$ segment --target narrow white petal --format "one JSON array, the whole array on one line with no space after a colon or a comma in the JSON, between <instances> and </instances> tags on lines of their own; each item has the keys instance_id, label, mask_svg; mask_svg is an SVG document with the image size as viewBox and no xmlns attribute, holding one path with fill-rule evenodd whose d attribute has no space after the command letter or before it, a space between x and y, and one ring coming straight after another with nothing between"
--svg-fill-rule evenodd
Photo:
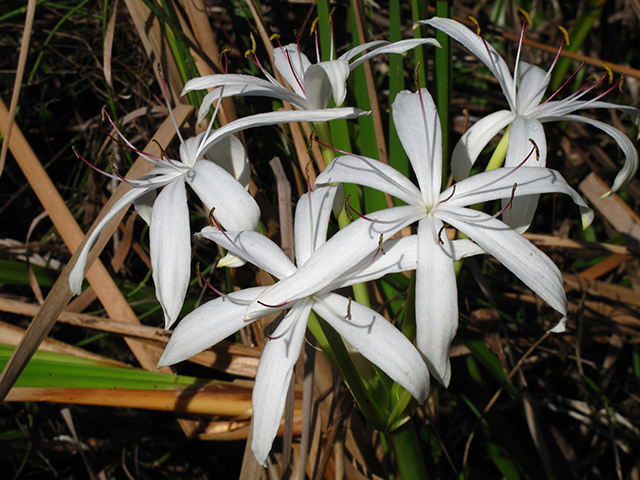
<instances>
[{"instance_id":1,"label":"narrow white petal","mask_svg":"<svg viewBox=\"0 0 640 480\"><path fill-rule=\"evenodd\" d=\"M295 213L295 244L296 264L301 267L317 249L326 242L327 231L334 201L338 188L337 186L332 186L318 187L316 181L316 189L303 195L298 202Z\"/></svg>"},{"instance_id":2,"label":"narrow white petal","mask_svg":"<svg viewBox=\"0 0 640 480\"><path fill-rule=\"evenodd\" d=\"M255 200L247 191L243 185L221 167L208 160L199 160L194 167L185 176L186 181L193 189L204 204L208 211L215 207L214 216L225 228L234 231L245 230L253 230L257 228L260 216L260 210Z\"/></svg>"},{"instance_id":3,"label":"narrow white petal","mask_svg":"<svg viewBox=\"0 0 640 480\"><path fill-rule=\"evenodd\" d=\"M450 346L456 333L458 324L458 302L456 276L454 269L454 258L446 233L440 233L443 224L438 218L429 217L419 222L418 233L418 267L416 271L416 344L434 378L444 385L448 386L451 374L450 359Z\"/></svg>"},{"instance_id":4,"label":"narrow white petal","mask_svg":"<svg viewBox=\"0 0 640 480\"><path fill-rule=\"evenodd\" d=\"M511 110L515 111L516 106L515 89L514 81L508 67L502 58L493 47L480 36L459 22L445 18L435 17L429 20L416 22L416 25L427 24L446 33L448 35L456 40L468 49L485 64L494 75L498 81L506 98L509 103Z\"/></svg>"},{"instance_id":5,"label":"narrow white petal","mask_svg":"<svg viewBox=\"0 0 640 480\"><path fill-rule=\"evenodd\" d=\"M199 233L195 236L206 238L216 243L232 253L255 265L280 279L286 278L296 272L296 267L281 249L271 240L265 236L255 231L227 232L222 232L215 227L206 227Z\"/></svg>"},{"instance_id":6,"label":"narrow white petal","mask_svg":"<svg viewBox=\"0 0 640 480\"><path fill-rule=\"evenodd\" d=\"M69 284L71 292L75 295L82 293L82 281L84 277L87 258L90 251L97 241L102 230L120 211L128 207L131 202L132 202L149 191L143 188L133 188L127 192L117 201L96 226L87 240L74 266L69 275Z\"/></svg>"},{"instance_id":7,"label":"narrow white petal","mask_svg":"<svg viewBox=\"0 0 640 480\"><path fill-rule=\"evenodd\" d=\"M610 191L607 195L615 193L632 179L638 171L639 161L639 155L632 141L622 132L614 127L602 122L594 120L590 118L577 115L566 115L559 117L546 117L539 121L576 121L589 124L603 131L613 138L618 144L625 156L625 162L623 167L617 175Z\"/></svg>"},{"instance_id":8,"label":"narrow white petal","mask_svg":"<svg viewBox=\"0 0 640 480\"><path fill-rule=\"evenodd\" d=\"M438 216L444 221L458 229L472 239L489 254L497 259L531 289L553 308L565 317L567 313L567 301L563 287L562 276L559 270L549 257L510 227L502 222L484 213L470 209L454 208L449 211L438 211Z\"/></svg>"},{"instance_id":9,"label":"narrow white petal","mask_svg":"<svg viewBox=\"0 0 640 480\"><path fill-rule=\"evenodd\" d=\"M306 98L278 84L274 84L268 81L254 77L241 75L252 79L256 83L260 82L260 85L250 84L226 84L223 89L219 87L205 95L198 113L198 124L200 124L208 114L213 103L218 100L222 93L223 98L228 97L232 97L257 96L273 98L286 101L302 109L308 109ZM214 75L214 77L223 77L226 75Z\"/></svg>"},{"instance_id":10,"label":"narrow white petal","mask_svg":"<svg viewBox=\"0 0 640 480\"><path fill-rule=\"evenodd\" d=\"M275 67L280 73L291 87L295 93L301 96L306 97L305 93L302 86L303 85L305 73L311 64L307 57L300 52L296 44L289 44L281 48L275 48L273 54Z\"/></svg>"},{"instance_id":11,"label":"narrow white petal","mask_svg":"<svg viewBox=\"0 0 640 480\"><path fill-rule=\"evenodd\" d=\"M399 137L412 165L422 193L423 200L429 205L433 205L441 190L442 176L442 141L440 119L431 95L423 88L420 92L412 93L405 91L399 92L392 106L393 118Z\"/></svg>"},{"instance_id":12,"label":"narrow white petal","mask_svg":"<svg viewBox=\"0 0 640 480\"><path fill-rule=\"evenodd\" d=\"M361 56L350 64L350 69L352 70L377 55L391 53L399 54L407 52L407 51L420 45L424 45L426 44L441 47L441 46L437 40L433 38L417 38L415 39L411 39L403 40L388 44L375 49Z\"/></svg>"},{"instance_id":13,"label":"narrow white petal","mask_svg":"<svg viewBox=\"0 0 640 480\"><path fill-rule=\"evenodd\" d=\"M386 41L380 40L378 41L374 41L359 45L352 48L338 58L346 60L349 62L358 55L366 50L385 45L390 43Z\"/></svg>"},{"instance_id":14,"label":"narrow white petal","mask_svg":"<svg viewBox=\"0 0 640 480\"><path fill-rule=\"evenodd\" d=\"M524 165L528 167L546 167L547 145L543 126L536 120L517 115L511 126L509 134L509 142L504 167L515 167L519 165L528 157ZM536 211L539 198L538 194L524 196L520 195L512 201L510 208L503 213L503 221L522 234L529 228ZM510 199L505 196L501 202L504 209L507 205ZM536 156L531 140L535 141L540 157Z\"/></svg>"},{"instance_id":15,"label":"narrow white petal","mask_svg":"<svg viewBox=\"0 0 640 480\"><path fill-rule=\"evenodd\" d=\"M312 301L304 300L295 305L279 325L264 348L259 364L252 396L253 420L253 431L252 450L258 463L264 466L281 422L285 406L285 401L294 367L300 354L304 339L308 317L311 310Z\"/></svg>"},{"instance_id":16,"label":"narrow white petal","mask_svg":"<svg viewBox=\"0 0 640 480\"><path fill-rule=\"evenodd\" d=\"M336 183L355 183L359 185L367 186L389 194L409 204L416 205L422 204L422 194L412 182L394 168L379 161L365 157L340 156L330 163L322 173L316 178L316 185Z\"/></svg>"},{"instance_id":17,"label":"narrow white petal","mask_svg":"<svg viewBox=\"0 0 640 480\"><path fill-rule=\"evenodd\" d=\"M361 261L348 271L343 273L336 281L324 289L324 291L331 291L343 287L378 279L389 273L394 273L407 271L416 269L417 265L417 235L411 235L403 238L389 240L383 243L383 249L385 253L378 252L374 259L366 258Z\"/></svg>"},{"instance_id":18,"label":"narrow white petal","mask_svg":"<svg viewBox=\"0 0 640 480\"><path fill-rule=\"evenodd\" d=\"M493 137L514 120L515 114L508 110L502 110L486 116L481 119L469 128L457 143L452 153L451 166L451 170L455 180L459 181L467 178L475 162L480 154Z\"/></svg>"},{"instance_id":19,"label":"narrow white petal","mask_svg":"<svg viewBox=\"0 0 640 480\"><path fill-rule=\"evenodd\" d=\"M517 92L517 112L518 114L527 116L528 113L536 109L540 103L548 86L551 77L550 72L546 72L539 67L520 60L518 72L519 72L519 82Z\"/></svg>"},{"instance_id":20,"label":"narrow white petal","mask_svg":"<svg viewBox=\"0 0 640 480\"><path fill-rule=\"evenodd\" d=\"M158 364L158 367L172 365L187 359L222 341L242 328L248 325L244 320L244 313L248 305L268 287L255 287L231 293L225 297L220 297L210 301L196 309L183 318L175 328Z\"/></svg>"},{"instance_id":21,"label":"narrow white petal","mask_svg":"<svg viewBox=\"0 0 640 480\"><path fill-rule=\"evenodd\" d=\"M514 194L515 199L531 195L547 193L561 193L570 195L575 204L580 207L583 228L587 228L593 220L594 216L593 212L578 193L568 185L559 172L550 169L534 167L506 168L507 167L480 173L455 184L441 194L442 201L437 208L437 212L450 207L460 207L510 197L513 191L513 184L517 185Z\"/></svg>"},{"instance_id":22,"label":"narrow white petal","mask_svg":"<svg viewBox=\"0 0 640 480\"><path fill-rule=\"evenodd\" d=\"M313 310L332 326L347 342L366 358L381 369L393 380L402 386L417 400L421 403L425 400L429 392L429 373L419 353L410 341L395 327L381 315L371 309L351 300L349 307L349 300L340 295L329 293L318 297L313 306ZM350 314L348 319L348 309Z\"/></svg>"},{"instance_id":23,"label":"narrow white petal","mask_svg":"<svg viewBox=\"0 0 640 480\"><path fill-rule=\"evenodd\" d=\"M381 236L388 238L426 214L423 208L411 206L402 206L383 210L366 215L373 221L359 219L337 233L317 250L313 254L296 273L276 284L262 295L259 302L255 302L247 311L247 318L252 318L256 315L262 316L266 305L277 306L315 294L329 285L365 257L372 257Z\"/></svg>"},{"instance_id":24,"label":"narrow white petal","mask_svg":"<svg viewBox=\"0 0 640 480\"><path fill-rule=\"evenodd\" d=\"M152 213L149 231L150 241L150 252L156 295L164 310L165 322L165 328L169 328L177 319L182 307L190 278L191 254L191 234L189 224L189 216L185 186L183 181L178 180L166 186L160 193L155 201Z\"/></svg>"},{"instance_id":25,"label":"narrow white petal","mask_svg":"<svg viewBox=\"0 0 640 480\"><path fill-rule=\"evenodd\" d=\"M350 107L346 108L334 108L319 110L309 110L277 111L259 114L241 118L227 124L211 133L205 144L200 149L207 150L211 144L218 142L219 140L235 133L249 128L286 123L299 122L324 122L339 119L350 119L369 114L370 113L355 108Z\"/></svg>"},{"instance_id":26,"label":"narrow white petal","mask_svg":"<svg viewBox=\"0 0 640 480\"><path fill-rule=\"evenodd\" d=\"M349 65L346 60L337 59L332 61L321 62L315 65L310 66L305 73L304 82L306 97L310 109L321 109L326 108L332 93L336 106L341 106L346 97L347 89L347 79L350 73Z\"/></svg>"}]
</instances>

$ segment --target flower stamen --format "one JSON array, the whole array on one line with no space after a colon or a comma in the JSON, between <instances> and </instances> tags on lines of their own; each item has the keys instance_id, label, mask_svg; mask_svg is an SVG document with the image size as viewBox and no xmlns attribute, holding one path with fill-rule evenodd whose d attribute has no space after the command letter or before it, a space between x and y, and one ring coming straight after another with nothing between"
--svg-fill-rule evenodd
<instances>
[{"instance_id":1,"label":"flower stamen","mask_svg":"<svg viewBox=\"0 0 640 480\"><path fill-rule=\"evenodd\" d=\"M439 230L437 235L438 241L439 244L444 245L444 241L442 239L441 235L444 230L445 232L445 226L443 223L443 225Z\"/></svg>"},{"instance_id":2,"label":"flower stamen","mask_svg":"<svg viewBox=\"0 0 640 480\"><path fill-rule=\"evenodd\" d=\"M347 313L345 317L343 317L347 319L350 320L352 319L351 310L351 305L352 299L349 295L348 299L347 312Z\"/></svg>"},{"instance_id":3,"label":"flower stamen","mask_svg":"<svg viewBox=\"0 0 640 480\"><path fill-rule=\"evenodd\" d=\"M345 212L351 221L352 217L349 213L349 209L353 212L359 217L365 220L372 222L374 222L375 221L371 219L360 213L351 206L349 202L350 198L351 198L351 194L350 194L346 197L344 205Z\"/></svg>"},{"instance_id":4,"label":"flower stamen","mask_svg":"<svg viewBox=\"0 0 640 480\"><path fill-rule=\"evenodd\" d=\"M197 280L200 287L203 288L203 283L212 290L212 291L220 296L227 298L229 296L228 295L220 291L213 286L202 274L200 270L200 264L201 263L197 262L196 267Z\"/></svg>"}]
</instances>

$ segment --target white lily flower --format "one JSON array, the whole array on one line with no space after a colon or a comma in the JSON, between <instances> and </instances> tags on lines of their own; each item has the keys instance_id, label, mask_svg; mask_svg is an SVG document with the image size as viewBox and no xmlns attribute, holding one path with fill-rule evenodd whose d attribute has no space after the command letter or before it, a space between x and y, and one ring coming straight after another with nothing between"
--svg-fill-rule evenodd
<instances>
[{"instance_id":1,"label":"white lily flower","mask_svg":"<svg viewBox=\"0 0 640 480\"><path fill-rule=\"evenodd\" d=\"M136 180L125 180L132 188L116 203L92 232L69 278L71 292L81 294L87 256L102 230L111 219L132 202L140 214L149 224L151 259L156 295L163 308L165 320L165 328L169 328L177 319L183 304L189 282L191 269L191 235L185 183L190 185L208 210L215 208L216 216L222 225L231 230L253 230L257 228L260 215L259 207L247 190L249 177L248 161L242 143L232 135L247 128L302 121L325 121L340 118L354 118L367 112L351 108L304 111L274 112L256 115L236 120L214 131L209 130L185 141L176 127L181 143L179 160L169 159L164 152L161 158L140 152L118 132L125 146L155 165L149 173ZM156 198L156 188L164 188ZM209 156L213 161L206 159L205 155Z\"/></svg>"},{"instance_id":2,"label":"white lily flower","mask_svg":"<svg viewBox=\"0 0 640 480\"><path fill-rule=\"evenodd\" d=\"M493 113L476 122L462 137L455 147L452 156L451 167L455 180L467 178L475 161L490 140L504 128L510 125L508 149L504 166L509 167L518 165L526 155L530 147L528 139L533 139L539 148L539 160L529 159L527 166L546 166L547 144L542 124L551 121L576 121L589 124L604 131L616 141L625 155L625 164L616 177L609 194L614 193L624 186L637 172L639 161L638 153L632 141L622 132L607 124L584 116L572 115L575 111L596 108L614 108L629 114L633 122L640 127L640 109L598 101L606 94L617 87L620 81L601 94L589 100L580 99L595 88L606 76L596 83L575 93L560 101L553 101L554 94L545 101L542 100L551 78L558 55L548 72L520 60L521 39L519 46L513 77L503 59L485 39L457 21L436 17L429 20L417 22L414 26L426 24L442 31L462 44L481 60L496 77L509 104L509 109ZM529 227L537 205L536 196L526 201L513 201L512 209L504 213L504 220L522 233Z\"/></svg>"},{"instance_id":3,"label":"white lily flower","mask_svg":"<svg viewBox=\"0 0 640 480\"><path fill-rule=\"evenodd\" d=\"M303 110L326 108L332 95L337 106L341 106L346 97L347 89L346 82L351 72L370 58L384 53L403 53L419 45L428 44L440 46L436 39L411 39L391 43L384 41L374 41L352 48L338 58L312 64L306 55L300 52L298 44L290 44L274 50L274 60L275 66L291 88L286 88L264 69L254 54L253 60L265 76L266 80L249 75L231 74L218 74L192 79L185 84L182 95L194 90L214 89L205 96L199 114L198 123L205 118L212 104L219 96L219 87L224 87L223 97L242 96L264 96L285 101ZM373 48L373 50L355 59L360 53Z\"/></svg>"},{"instance_id":4,"label":"white lily flower","mask_svg":"<svg viewBox=\"0 0 640 480\"><path fill-rule=\"evenodd\" d=\"M419 188L393 168L378 161L364 157L342 156L334 160L316 180L316 185L344 182L364 185L387 193L406 202L407 206L393 208L374 213L386 212L386 221L408 224L418 220L417 248L416 301L417 345L434 377L446 386L450 379L449 349L458 325L458 301L454 260L458 257L446 235L442 233L445 224L450 224L476 242L481 249L495 257L552 307L566 317L567 305L560 271L546 255L510 227L493 216L467 207L475 204L506 197L558 192L570 195L582 211L583 225L591 224L593 213L557 172L545 168L529 167L502 168L472 176L441 192L442 174L441 128L437 110L426 88L414 94L407 91L399 93L392 107L396 129L418 180ZM414 211L409 208L419 209L418 219Z\"/></svg>"},{"instance_id":5,"label":"white lily flower","mask_svg":"<svg viewBox=\"0 0 640 480\"><path fill-rule=\"evenodd\" d=\"M199 235L215 242L281 280L275 286L246 289L212 300L189 314L177 325L158 365L169 365L181 361L217 343L248 324L247 307L257 304L263 309L250 317L252 321L274 311L290 309L265 346L258 368L253 396L253 438L252 449L258 462L264 465L281 421L287 391L295 364L302 348L309 312L313 310L336 330L349 344L403 387L421 403L429 392L429 375L419 353L408 339L381 315L364 306L331 291L335 289L378 278L388 273L416 268L415 248L406 248L416 241L415 236L385 243L386 255L379 255L373 260L362 255L342 266L341 272L327 275L332 266L322 262L321 268L313 268L316 254L329 250L337 253L357 247L360 232L358 221L340 232L345 232L355 226L355 232L326 241L327 230L336 191L336 187L325 187L305 195L299 200L295 217L295 246L297 267L317 273L315 280L307 283L309 294L276 306L265 304L271 290L280 290L280 284L297 285L296 273L300 271L278 246L266 237L254 231L226 232L207 226ZM462 244L461 249L473 248ZM374 246L367 251L373 253Z\"/></svg>"}]
</instances>

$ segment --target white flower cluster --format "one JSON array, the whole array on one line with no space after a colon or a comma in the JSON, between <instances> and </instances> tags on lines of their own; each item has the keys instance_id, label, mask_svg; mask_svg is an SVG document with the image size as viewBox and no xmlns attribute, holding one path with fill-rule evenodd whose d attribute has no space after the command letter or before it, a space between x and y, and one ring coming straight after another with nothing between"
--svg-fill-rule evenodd
<instances>
[{"instance_id":1,"label":"white flower cluster","mask_svg":"<svg viewBox=\"0 0 640 480\"><path fill-rule=\"evenodd\" d=\"M150 173L130 183L133 188L117 203L94 232L70 278L72 291L80 293L87 253L105 224L132 201L150 227L151 260L158 299L163 306L167 329L177 320L188 286L191 258L186 182L209 210L215 208L216 227L208 226L197 235L217 243L229 252L222 265L250 262L279 279L274 286L249 288L218 297L190 313L178 323L159 365L171 365L199 353L261 317L280 310L289 310L264 348L257 375L253 401L254 428L252 448L259 463L265 464L279 425L292 372L302 347L310 311L323 319L349 344L422 403L429 393L429 374L446 386L451 377L449 350L458 326L458 299L454 262L467 256L487 253L494 256L563 317L554 331L563 331L568 308L560 271L542 251L520 235L530 225L540 193L567 193L580 208L583 226L589 226L594 214L558 172L545 167L547 151L543 123L558 120L586 121L614 137L626 155L626 164L614 182L613 192L623 186L638 170L638 154L632 142L614 127L570 113L584 108L621 108L638 121L639 110L593 100L580 100L586 90L561 101L542 101L550 76L540 68L517 61L514 78L496 51L479 35L453 20L434 18L424 22L450 35L472 51L496 75L511 109L491 114L472 126L455 147L450 165L457 183L442 190L443 159L440 118L428 90L400 92L392 106L393 121L417 179L417 185L390 166L373 159L347 154L335 159L316 180L315 189L300 197L295 214L295 264L270 239L256 232L261 211L247 190L249 169L244 148L232 134L250 127L300 121L323 122L335 119L350 119L367 113L353 108L326 109L332 95L338 106L346 97L347 78L352 70L375 54L404 52L420 44L438 45L433 39L408 40L394 43L376 42L353 48L338 59L312 64L294 43L275 50L275 65L292 89L281 85L263 69L266 80L245 75L216 75L190 80L183 91L210 88L199 115L202 120L213 103L222 97L255 95L271 97L293 103L299 110L255 115L181 141L180 160L146 156L155 165ZM379 313L333 291L394 273L416 269L416 334L415 345ZM366 214L327 239L329 221L341 181L375 188L403 201L405 205ZM468 177L473 164L490 139L510 124L509 144L504 167ZM490 215L469 206L502 198L505 208L497 215ZM466 235L467 239L450 240L443 231L447 223ZM403 228L417 222L417 234L398 239L390 238Z\"/></svg>"}]
</instances>

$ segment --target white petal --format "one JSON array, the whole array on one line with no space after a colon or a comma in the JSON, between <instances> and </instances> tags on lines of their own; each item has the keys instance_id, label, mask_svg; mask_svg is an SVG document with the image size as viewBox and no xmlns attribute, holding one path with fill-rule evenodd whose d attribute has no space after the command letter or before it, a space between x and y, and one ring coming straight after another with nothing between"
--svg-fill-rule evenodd
<instances>
[{"instance_id":1,"label":"white petal","mask_svg":"<svg viewBox=\"0 0 640 480\"><path fill-rule=\"evenodd\" d=\"M255 287L231 293L225 297L220 297L203 304L183 318L176 327L158 363L158 367L172 365L187 359L218 343L249 324L244 321L244 313L248 305L268 287Z\"/></svg>"},{"instance_id":2,"label":"white petal","mask_svg":"<svg viewBox=\"0 0 640 480\"><path fill-rule=\"evenodd\" d=\"M82 281L84 277L84 272L88 255L90 251L97 241L102 230L120 211L128 207L131 202L148 192L148 190L143 188L133 188L124 194L111 208L97 225L87 240L74 266L69 275L69 283L70 289L73 294L78 295L82 292Z\"/></svg>"},{"instance_id":3,"label":"white petal","mask_svg":"<svg viewBox=\"0 0 640 480\"><path fill-rule=\"evenodd\" d=\"M455 184L441 194L442 201L437 208L437 212L453 207L466 206L498 199L510 197L513 190L513 185L517 184L514 194L516 198L537 194L550 193L563 193L571 196L574 203L580 207L583 228L587 228L593 220L594 216L593 212L575 190L569 186L561 175L556 171L546 168L532 167L506 168L507 167L480 173Z\"/></svg>"},{"instance_id":4,"label":"white petal","mask_svg":"<svg viewBox=\"0 0 640 480\"><path fill-rule=\"evenodd\" d=\"M186 181L193 189L204 204L208 211L215 207L214 216L225 228L234 231L245 230L255 230L258 226L260 215L260 210L255 200L247 191L243 185L221 167L208 160L200 160L185 176Z\"/></svg>"},{"instance_id":5,"label":"white petal","mask_svg":"<svg viewBox=\"0 0 640 480\"><path fill-rule=\"evenodd\" d=\"M504 167L515 167L519 165L528 157L524 165L528 167L546 167L547 145L543 126L536 120L517 115L512 125L509 134L509 142ZM529 228L538 205L539 195L534 194L525 196L520 195L513 199L511 206L503 214L502 220L520 233L524 233ZM506 196L501 202L504 209L510 199ZM534 141L538 149L539 158L536 157L536 153L530 139Z\"/></svg>"},{"instance_id":6,"label":"white petal","mask_svg":"<svg viewBox=\"0 0 640 480\"><path fill-rule=\"evenodd\" d=\"M347 108L334 108L319 110L274 111L241 118L227 124L211 133L205 144L200 147L203 151L207 150L211 145L232 134L249 128L286 123L310 121L308 122L324 122L339 119L350 119L371 113L363 111L356 108L349 107Z\"/></svg>"},{"instance_id":7,"label":"white petal","mask_svg":"<svg viewBox=\"0 0 640 480\"><path fill-rule=\"evenodd\" d=\"M314 251L326 242L327 232L330 216L332 212L333 203L338 189L337 185L316 188L316 190L303 195L298 202L295 213L295 244L296 264L301 267L307 261Z\"/></svg>"},{"instance_id":8,"label":"white petal","mask_svg":"<svg viewBox=\"0 0 640 480\"><path fill-rule=\"evenodd\" d=\"M230 268L237 268L241 267L246 264L246 260L242 258L231 253L228 253L218 261L217 266L219 268L225 267Z\"/></svg>"},{"instance_id":9,"label":"white petal","mask_svg":"<svg viewBox=\"0 0 640 480\"><path fill-rule=\"evenodd\" d=\"M425 21L417 21L415 25L427 24L446 33L448 35L456 40L468 49L485 64L497 79L508 102L512 111L515 111L516 103L514 81L508 67L502 58L493 47L480 36L459 22L450 19L436 17Z\"/></svg>"},{"instance_id":10,"label":"white petal","mask_svg":"<svg viewBox=\"0 0 640 480\"><path fill-rule=\"evenodd\" d=\"M565 115L561 117L545 117L543 121L577 121L589 124L603 131L613 138L618 144L625 156L625 163L623 167L617 175L610 191L607 195L609 195L616 192L630 181L634 177L638 170L639 160L638 152L633 143L626 135L619 130L605 123L594 120L590 118L576 115Z\"/></svg>"},{"instance_id":11,"label":"white petal","mask_svg":"<svg viewBox=\"0 0 640 480\"><path fill-rule=\"evenodd\" d=\"M296 44L290 44L280 48L275 48L273 54L275 66L280 73L291 87L295 93L303 97L307 97L302 87L307 69L312 65L306 56L300 52Z\"/></svg>"},{"instance_id":12,"label":"white petal","mask_svg":"<svg viewBox=\"0 0 640 480\"><path fill-rule=\"evenodd\" d=\"M425 212L423 208L411 206L402 206L383 210L366 215L373 221L359 219L337 233L317 250L313 254L296 273L276 284L262 295L259 302L255 302L247 311L247 318L252 318L256 315L262 316L267 304L277 306L315 294L329 285L365 257L372 256L378 245L380 234L388 238L405 226L424 216Z\"/></svg>"},{"instance_id":13,"label":"white petal","mask_svg":"<svg viewBox=\"0 0 640 480\"><path fill-rule=\"evenodd\" d=\"M467 178L475 162L480 154L493 137L514 120L515 116L511 111L503 110L485 116L469 128L457 143L452 153L451 170L455 180L459 181Z\"/></svg>"},{"instance_id":14,"label":"white petal","mask_svg":"<svg viewBox=\"0 0 640 480\"><path fill-rule=\"evenodd\" d=\"M153 204L157 196L155 189L147 191L148 192L133 200L133 204L139 216L148 224L150 223Z\"/></svg>"},{"instance_id":15,"label":"white petal","mask_svg":"<svg viewBox=\"0 0 640 480\"><path fill-rule=\"evenodd\" d=\"M326 108L332 93L336 106L341 106L346 97L347 89L346 81L350 73L348 61L339 59L331 61L321 62L319 64L310 66L305 73L304 79L305 95L310 109L321 109Z\"/></svg>"},{"instance_id":16,"label":"white petal","mask_svg":"<svg viewBox=\"0 0 640 480\"><path fill-rule=\"evenodd\" d=\"M345 340L367 359L376 365L392 379L403 387L417 400L421 403L425 400L429 392L429 373L419 353L410 341L395 327L380 314L354 301L349 302L344 296L328 293L319 297L313 305L313 310L332 326ZM347 316L348 308L350 312L350 320Z\"/></svg>"},{"instance_id":17,"label":"white petal","mask_svg":"<svg viewBox=\"0 0 640 480\"><path fill-rule=\"evenodd\" d=\"M222 232L214 227L206 227L195 236L206 238L213 241L229 251L264 270L280 279L286 278L296 272L296 267L281 249L275 243L265 236L255 231L227 232Z\"/></svg>"},{"instance_id":18,"label":"white petal","mask_svg":"<svg viewBox=\"0 0 640 480\"><path fill-rule=\"evenodd\" d=\"M482 254L486 254L487 252L474 242L467 239L459 239L457 240L450 241L451 251L454 261L457 261L469 257Z\"/></svg>"},{"instance_id":19,"label":"white petal","mask_svg":"<svg viewBox=\"0 0 640 480\"><path fill-rule=\"evenodd\" d=\"M437 47L441 47L438 41L433 38L418 38L414 39L403 40L384 45L371 51L357 59L350 64L351 71L371 58L381 54L393 53L400 54L418 46L427 44L436 46ZM370 42L370 44L376 42Z\"/></svg>"},{"instance_id":20,"label":"white petal","mask_svg":"<svg viewBox=\"0 0 640 480\"><path fill-rule=\"evenodd\" d=\"M389 273L403 272L416 269L417 263L417 235L411 235L400 239L392 239L383 243L383 248L385 254L378 252L374 259L366 258L361 261L348 271L343 273L336 281L324 289L324 291L330 291L359 283L363 283L380 278Z\"/></svg>"},{"instance_id":21,"label":"white petal","mask_svg":"<svg viewBox=\"0 0 640 480\"><path fill-rule=\"evenodd\" d=\"M434 204L441 190L442 176L442 143L440 119L431 95L423 88L420 92L412 93L405 91L399 92L392 106L393 118L396 129L402 144L408 156L416 175L423 199L429 206Z\"/></svg>"},{"instance_id":22,"label":"white petal","mask_svg":"<svg viewBox=\"0 0 640 480\"><path fill-rule=\"evenodd\" d=\"M155 201L152 213L149 231L150 241L150 252L156 295L164 310L165 322L165 328L169 328L177 319L182 307L190 279L191 249L191 234L189 224L189 216L185 186L183 181L179 180L166 186L160 193Z\"/></svg>"},{"instance_id":23,"label":"white petal","mask_svg":"<svg viewBox=\"0 0 640 480\"><path fill-rule=\"evenodd\" d=\"M349 62L358 55L366 50L381 46L382 45L386 45L390 43L388 41L378 40L379 41L374 41L359 45L352 48L339 57L341 59L347 60Z\"/></svg>"},{"instance_id":24,"label":"white petal","mask_svg":"<svg viewBox=\"0 0 640 480\"><path fill-rule=\"evenodd\" d=\"M519 82L517 92L517 113L521 115L525 115L531 111L535 110L540 103L548 86L551 77L550 72L546 72L537 66L529 64L520 60L519 69Z\"/></svg>"},{"instance_id":25,"label":"white petal","mask_svg":"<svg viewBox=\"0 0 640 480\"><path fill-rule=\"evenodd\" d=\"M316 185L336 183L355 183L359 185L367 186L389 194L409 204L418 205L423 203L421 193L413 183L394 168L379 161L365 157L340 156L330 163L316 179Z\"/></svg>"},{"instance_id":26,"label":"white petal","mask_svg":"<svg viewBox=\"0 0 640 480\"><path fill-rule=\"evenodd\" d=\"M251 175L248 157L245 149L241 141L234 136L228 136L211 145L205 154L215 163L220 166L242 184L245 189L249 189L250 173Z\"/></svg>"},{"instance_id":27,"label":"white petal","mask_svg":"<svg viewBox=\"0 0 640 480\"><path fill-rule=\"evenodd\" d=\"M247 96L260 96L280 99L291 103L301 108L306 108L306 101L304 97L293 92L276 82L272 82L256 77L247 75L227 74L216 74L207 76L194 78L186 83L182 93L182 96L191 91L206 89L215 89L206 94L200 107L198 114L198 125L208 115L212 104L220 98L220 94L222 97Z\"/></svg>"},{"instance_id":28,"label":"white petal","mask_svg":"<svg viewBox=\"0 0 640 480\"><path fill-rule=\"evenodd\" d=\"M303 343L308 317L313 303L309 300L303 300L295 305L283 320L273 334L272 339L268 341L263 351L259 364L252 396L253 420L253 431L252 450L258 463L265 465L283 415L286 397L294 367L300 354Z\"/></svg>"},{"instance_id":29,"label":"white petal","mask_svg":"<svg viewBox=\"0 0 640 480\"><path fill-rule=\"evenodd\" d=\"M488 253L497 259L531 289L553 308L565 317L567 312L567 301L563 287L562 276L558 268L544 253L506 224L481 212L470 209L455 208L450 211L438 212L438 216L444 221L458 229L472 239Z\"/></svg>"},{"instance_id":30,"label":"white petal","mask_svg":"<svg viewBox=\"0 0 640 480\"><path fill-rule=\"evenodd\" d=\"M451 374L450 359L450 346L456 333L458 324L458 303L457 288L453 254L446 233L439 233L443 225L439 219L429 217L419 222L418 233L418 267L416 271L416 344L434 378L444 385L448 386Z\"/></svg>"}]
</instances>

